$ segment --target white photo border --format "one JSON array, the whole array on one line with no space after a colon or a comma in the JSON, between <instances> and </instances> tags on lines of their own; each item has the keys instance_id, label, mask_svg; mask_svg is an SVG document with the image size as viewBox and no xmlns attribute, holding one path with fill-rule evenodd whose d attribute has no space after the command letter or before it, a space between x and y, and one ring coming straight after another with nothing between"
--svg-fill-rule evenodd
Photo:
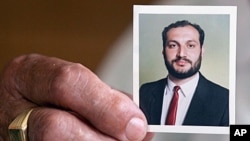
<instances>
[{"instance_id":1,"label":"white photo border","mask_svg":"<svg viewBox=\"0 0 250 141\"><path fill-rule=\"evenodd\" d=\"M139 106L139 14L225 14L230 16L229 47L229 91L229 102L230 124L235 124L235 89L236 83L235 85L236 77L236 35L237 13L237 7L235 6L181 6L159 5L134 5L133 22L133 99L135 103ZM150 132L156 132L179 133L191 133L212 134L229 134L230 130L229 127L209 126L178 126L156 125L149 125L148 130Z\"/></svg>"}]
</instances>

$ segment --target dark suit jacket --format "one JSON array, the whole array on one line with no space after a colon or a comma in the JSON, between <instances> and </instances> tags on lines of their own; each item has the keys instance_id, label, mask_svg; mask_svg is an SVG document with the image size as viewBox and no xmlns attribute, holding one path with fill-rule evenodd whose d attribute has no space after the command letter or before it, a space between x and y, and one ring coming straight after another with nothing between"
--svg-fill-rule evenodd
<instances>
[{"instance_id":1,"label":"dark suit jacket","mask_svg":"<svg viewBox=\"0 0 250 141\"><path fill-rule=\"evenodd\" d=\"M208 80L200 74L200 76L197 87L194 94L185 118L183 124L184 125L210 126L229 126L229 90L218 85ZM160 125L161 116L164 90L167 82L166 78L153 82L147 83L142 85L140 89L140 97L139 101L140 107L144 113L147 119L149 125Z\"/></svg>"}]
</instances>

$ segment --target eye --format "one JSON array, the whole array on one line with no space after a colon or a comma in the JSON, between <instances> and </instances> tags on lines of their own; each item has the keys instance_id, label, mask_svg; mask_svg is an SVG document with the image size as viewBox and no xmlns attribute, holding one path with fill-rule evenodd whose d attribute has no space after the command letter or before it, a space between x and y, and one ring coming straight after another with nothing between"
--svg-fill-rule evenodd
<instances>
[{"instance_id":1,"label":"eye","mask_svg":"<svg viewBox=\"0 0 250 141\"><path fill-rule=\"evenodd\" d=\"M175 43L170 43L166 46L171 49L172 48L176 48L177 46L177 44Z\"/></svg>"},{"instance_id":2,"label":"eye","mask_svg":"<svg viewBox=\"0 0 250 141\"><path fill-rule=\"evenodd\" d=\"M193 44L188 44L188 46L186 47L191 48L195 48L195 45Z\"/></svg>"},{"instance_id":3,"label":"eye","mask_svg":"<svg viewBox=\"0 0 250 141\"><path fill-rule=\"evenodd\" d=\"M192 48L196 48L198 45L196 41L188 41L186 44L187 48L192 49Z\"/></svg>"}]
</instances>

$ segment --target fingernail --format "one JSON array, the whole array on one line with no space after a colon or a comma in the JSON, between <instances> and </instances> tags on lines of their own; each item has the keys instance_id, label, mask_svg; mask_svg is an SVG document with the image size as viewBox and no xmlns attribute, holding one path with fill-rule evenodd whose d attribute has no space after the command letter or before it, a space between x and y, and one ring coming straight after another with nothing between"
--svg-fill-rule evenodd
<instances>
[{"instance_id":1,"label":"fingernail","mask_svg":"<svg viewBox=\"0 0 250 141\"><path fill-rule=\"evenodd\" d=\"M126 129L126 136L129 141L135 141L142 140L146 134L146 127L145 123L142 119L138 118L132 118L128 123Z\"/></svg>"}]
</instances>

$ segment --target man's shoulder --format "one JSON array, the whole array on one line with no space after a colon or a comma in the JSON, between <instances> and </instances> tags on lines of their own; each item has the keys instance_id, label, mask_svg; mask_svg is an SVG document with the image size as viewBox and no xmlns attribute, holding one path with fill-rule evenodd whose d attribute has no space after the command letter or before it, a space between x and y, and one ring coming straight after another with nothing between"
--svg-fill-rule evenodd
<instances>
[{"instance_id":1,"label":"man's shoulder","mask_svg":"<svg viewBox=\"0 0 250 141\"><path fill-rule=\"evenodd\" d=\"M229 93L229 89L224 87L223 86L216 83L210 80L209 80L203 76L201 75L200 74L201 78L201 83L204 83L205 81L206 85L207 85L211 88L217 91L219 91L223 93Z\"/></svg>"},{"instance_id":2,"label":"man's shoulder","mask_svg":"<svg viewBox=\"0 0 250 141\"><path fill-rule=\"evenodd\" d=\"M140 102L142 103L146 103L151 100L152 97L156 97L160 96L161 98L161 93L163 96L165 85L166 87L166 78L162 78L162 79L154 81L148 82L145 83L141 85L139 92L140 98ZM151 98L149 98L150 96Z\"/></svg>"}]
</instances>

